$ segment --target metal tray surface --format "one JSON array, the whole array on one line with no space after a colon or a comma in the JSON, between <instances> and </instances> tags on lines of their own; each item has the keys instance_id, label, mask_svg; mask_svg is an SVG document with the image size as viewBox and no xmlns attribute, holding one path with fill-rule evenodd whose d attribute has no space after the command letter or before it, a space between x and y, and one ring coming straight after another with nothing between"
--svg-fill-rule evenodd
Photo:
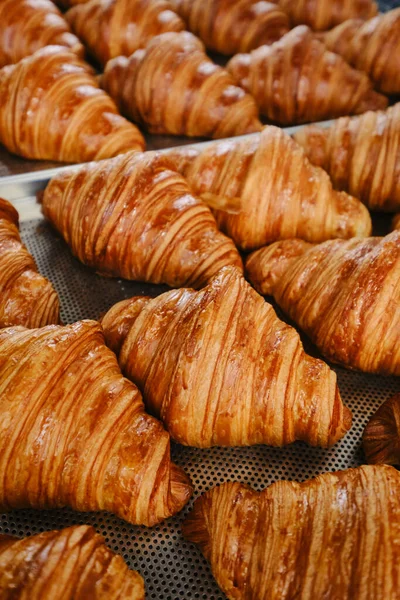
<instances>
[{"instance_id":1,"label":"metal tray surface","mask_svg":"<svg viewBox=\"0 0 400 600\"><path fill-rule=\"evenodd\" d=\"M304 480L325 472L354 467L364 463L360 445L362 432L369 417L386 399L400 390L400 378L387 378L348 371L335 367L343 400L353 413L353 427L341 442L329 450L311 448L300 442L281 449L263 446L201 450L172 444L172 458L191 476L195 489L194 498L218 483L235 480L246 483L259 490L280 479ZM197 548L183 539L180 529L182 520L192 504L193 499L182 513L151 529L131 525L107 513L77 513L68 509L59 509L50 511L16 510L0 516L0 532L21 536L80 523L92 524L105 538L108 545L123 556L130 567L138 570L145 579L147 598L161 600L195 599L212 600L223 600L224 596L215 583L208 565ZM72 255L64 242L40 216L31 220L22 219L21 232L24 241L36 259L40 271L52 281L60 296L63 322L68 323L84 318L97 318L117 301L135 295L157 295L168 289L164 287L104 278L78 262ZM39 214L30 198L15 204L25 215ZM306 340L306 351L316 352Z\"/></svg>"}]
</instances>

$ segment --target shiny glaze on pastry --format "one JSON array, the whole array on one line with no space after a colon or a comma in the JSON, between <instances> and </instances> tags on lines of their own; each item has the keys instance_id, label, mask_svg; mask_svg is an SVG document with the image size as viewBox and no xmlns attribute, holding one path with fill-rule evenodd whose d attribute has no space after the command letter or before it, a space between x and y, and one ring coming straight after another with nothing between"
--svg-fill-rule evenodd
<instances>
[{"instance_id":1,"label":"shiny glaze on pastry","mask_svg":"<svg viewBox=\"0 0 400 600\"><path fill-rule=\"evenodd\" d=\"M353 18L357 18L365 20L370 18L377 14L378 10L378 4L373 0L272 0L278 2L281 8L286 11L293 25L305 24L315 31L322 30L328 30L338 24Z\"/></svg>"}]
</instances>

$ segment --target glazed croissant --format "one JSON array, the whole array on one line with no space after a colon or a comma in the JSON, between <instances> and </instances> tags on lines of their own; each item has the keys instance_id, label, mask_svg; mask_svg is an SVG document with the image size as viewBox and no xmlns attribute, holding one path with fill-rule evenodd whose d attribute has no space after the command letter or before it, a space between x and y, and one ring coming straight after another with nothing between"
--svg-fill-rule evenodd
<instances>
[{"instance_id":1,"label":"glazed croissant","mask_svg":"<svg viewBox=\"0 0 400 600\"><path fill-rule=\"evenodd\" d=\"M66 16L74 31L85 43L98 61L104 65L109 59L122 55L129 56L136 50L145 47L150 38L167 31L180 31L186 28L181 18L171 10L171 4L166 0L91 0L83 4L79 4L70 10Z\"/></svg>"},{"instance_id":2,"label":"glazed croissant","mask_svg":"<svg viewBox=\"0 0 400 600\"><path fill-rule=\"evenodd\" d=\"M67 23L51 0L0 0L0 68L7 64L16 63L23 58L32 54L37 50L48 45L56 45L63 46L80 55L84 54L84 48L76 36L72 34Z\"/></svg>"},{"instance_id":3,"label":"glazed croissant","mask_svg":"<svg viewBox=\"0 0 400 600\"><path fill-rule=\"evenodd\" d=\"M244 134L262 130L262 126L258 118L258 112L254 99L240 88L235 86L231 75L223 68L214 64L206 55L202 43L194 36L186 31L178 33L165 33L152 39L145 49L136 51L130 58L118 57L108 63L101 81L103 87L112 97L120 108L121 112L136 122L145 126L150 133L195 136L219 138Z\"/></svg>"},{"instance_id":4,"label":"glazed croissant","mask_svg":"<svg viewBox=\"0 0 400 600\"><path fill-rule=\"evenodd\" d=\"M257 47L264 44L270 44L277 40L289 30L289 21L286 13L271 2L255 0L213 0L206 2L202 0L169 0L173 7L185 20L189 30L200 38L208 49L227 55L232 55L238 52L248 52Z\"/></svg>"},{"instance_id":5,"label":"glazed croissant","mask_svg":"<svg viewBox=\"0 0 400 600\"><path fill-rule=\"evenodd\" d=\"M311 598L333 600L395 600L398 596L400 516L400 474L391 466L363 466L358 468L334 473L326 473L306 482L277 481L261 492L254 491L248 486L232 482L213 488L195 502L194 509L183 524L183 531L186 538L198 544L203 554L210 561L213 573L219 585L230 600L307 600Z\"/></svg>"},{"instance_id":6,"label":"glazed croissant","mask_svg":"<svg viewBox=\"0 0 400 600\"><path fill-rule=\"evenodd\" d=\"M48 531L22 539L0 534L0 597L4 600L15 600L20 599L41 600L144 600L144 585L141 577L136 571L130 571L121 556L115 554L107 548L102 537L90 526L83 525L66 528L60 531Z\"/></svg>"},{"instance_id":7,"label":"glazed croissant","mask_svg":"<svg viewBox=\"0 0 400 600\"><path fill-rule=\"evenodd\" d=\"M369 420L363 434L363 448L368 463L375 464L385 464L400 465L400 394L396 394L391 398L385 401Z\"/></svg>"},{"instance_id":8,"label":"glazed croissant","mask_svg":"<svg viewBox=\"0 0 400 600\"><path fill-rule=\"evenodd\" d=\"M0 198L0 328L16 325L20 325L33 328L59 322L59 302L57 294L52 285L46 278L39 274L34 260L21 241L18 228L18 213L11 204Z\"/></svg>"},{"instance_id":9,"label":"glazed croissant","mask_svg":"<svg viewBox=\"0 0 400 600\"><path fill-rule=\"evenodd\" d=\"M0 142L11 152L27 158L54 160L69 162L85 162L91 160L98 160L134 149L141 150L144 146L144 140L137 128L118 114L115 104L97 85L92 69L69 50L59 46L49 46L38 51L14 65L10 65L0 70Z\"/></svg>"},{"instance_id":10,"label":"glazed croissant","mask_svg":"<svg viewBox=\"0 0 400 600\"><path fill-rule=\"evenodd\" d=\"M332 51L343 56L346 60L356 68L367 73L377 89L388 94L400 94L400 71L399 66L400 44L400 7L386 13L381 14L366 22L356 19L345 22L323 36L324 43Z\"/></svg>"},{"instance_id":11,"label":"glazed croissant","mask_svg":"<svg viewBox=\"0 0 400 600\"><path fill-rule=\"evenodd\" d=\"M368 210L359 201L345 193L334 191L328 175L322 170L311 165L302 149L286 134L279 128L267 126L260 135L251 139L226 141L209 145L205 150L188 149L174 150L169 153L176 166L186 177L195 193L204 197L210 204L214 199L214 206L229 204L228 199L240 198L240 213L215 210L215 217L220 228L230 236L242 250L252 250L277 240L296 237L315 242L337 237L344 238L369 235L372 226Z\"/></svg>"},{"instance_id":12,"label":"glazed croissant","mask_svg":"<svg viewBox=\"0 0 400 600\"><path fill-rule=\"evenodd\" d=\"M370 18L377 14L378 10L377 3L373 0L272 0L278 2L281 8L288 14L293 26L301 24L305 24L315 31L330 29L336 25L353 18L357 18L365 20Z\"/></svg>"},{"instance_id":13,"label":"glazed croissant","mask_svg":"<svg viewBox=\"0 0 400 600\"><path fill-rule=\"evenodd\" d=\"M237 269L228 267L221 270L206 287L199 291L189 289L173 290L153 299L140 297L120 302L107 313L102 322L107 343L118 354L122 371L142 389L146 404L150 412L161 418L173 439L183 444L198 447L251 445L260 443L278 446L301 440L315 446L330 446L343 436L351 425L351 413L342 403L334 374L325 363L305 354L297 332L277 318L273 308L251 288Z\"/></svg>"},{"instance_id":14,"label":"glazed croissant","mask_svg":"<svg viewBox=\"0 0 400 600\"><path fill-rule=\"evenodd\" d=\"M347 367L373 373L400 375L400 231L396 231L383 238L373 238L329 241L317 246L312 246L300 240L292 240L273 244L250 255L246 265L249 279L260 293L272 295L278 304L316 344L326 358Z\"/></svg>"},{"instance_id":15,"label":"glazed croissant","mask_svg":"<svg viewBox=\"0 0 400 600\"><path fill-rule=\"evenodd\" d=\"M152 525L178 512L190 498L191 488L188 478L170 459L170 438L159 422L145 413L138 389L121 375L115 356L105 345L100 325L93 321L84 321L63 327L51 325L40 329L8 328L0 331L0 508L2 512L17 508L53 508L69 506L79 511L107 510L134 524Z\"/></svg>"},{"instance_id":16,"label":"glazed croissant","mask_svg":"<svg viewBox=\"0 0 400 600\"><path fill-rule=\"evenodd\" d=\"M167 284L173 287L188 285L197 287L202 285L225 265L235 265L242 269L241 259L232 241L219 232L215 221L209 208L198 199L191 195L187 182L173 169L172 162L158 153L129 153L99 164L91 163L78 170L65 172L53 178L45 190L42 200L44 214L62 235L75 255L84 263L95 268L103 274L135 280Z\"/></svg>"},{"instance_id":17,"label":"glazed croissant","mask_svg":"<svg viewBox=\"0 0 400 600\"><path fill-rule=\"evenodd\" d=\"M313 125L304 128L294 133L294 138L304 149L310 161L328 172L336 188L346 191L359 198L372 210L395 211L400 209L400 103L382 112L368 112L352 119L345 117L338 120L327 129Z\"/></svg>"},{"instance_id":18,"label":"glazed croissant","mask_svg":"<svg viewBox=\"0 0 400 600\"><path fill-rule=\"evenodd\" d=\"M350 67L341 57L326 50L324 44L316 39L310 29L300 25L270 46L262 46L249 54L239 54L232 58L227 67L236 82L253 95L261 113L270 120L283 125L287 125L334 118L344 115L362 113L369 109L387 108L388 99L372 89L372 83L365 74Z\"/></svg>"}]
</instances>

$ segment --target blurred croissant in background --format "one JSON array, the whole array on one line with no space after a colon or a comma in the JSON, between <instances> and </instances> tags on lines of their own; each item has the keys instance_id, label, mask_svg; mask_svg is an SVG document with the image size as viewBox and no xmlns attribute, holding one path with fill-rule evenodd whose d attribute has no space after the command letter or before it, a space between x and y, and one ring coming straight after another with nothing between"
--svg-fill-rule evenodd
<instances>
[{"instance_id":1,"label":"blurred croissant in background","mask_svg":"<svg viewBox=\"0 0 400 600\"><path fill-rule=\"evenodd\" d=\"M121 370L142 389L147 408L163 421L172 438L182 444L199 447L265 444L280 446L301 440L315 446L330 446L343 436L351 426L351 413L342 403L337 386L335 373L323 362L305 354L299 336L294 329L278 319L271 305L265 302L244 279L240 271L232 267L221 269L208 286L197 292L190 289L173 290L154 298L139 297L117 303L102 319L107 344L118 354Z\"/></svg>"},{"instance_id":2,"label":"blurred croissant in background","mask_svg":"<svg viewBox=\"0 0 400 600\"><path fill-rule=\"evenodd\" d=\"M130 58L119 57L109 62L101 79L101 85L113 98L124 115L145 127L151 133L221 138L260 131L262 127L254 99L242 89L236 86L232 76L223 68L213 63L206 55L202 42L188 31L179 33L164 33L150 41L145 49L136 51Z\"/></svg>"},{"instance_id":3,"label":"blurred croissant in background","mask_svg":"<svg viewBox=\"0 0 400 600\"><path fill-rule=\"evenodd\" d=\"M3 600L23 599L36 600L89 600L144 600L145 596L143 580L136 571L130 571L121 556L115 554L107 548L102 537L90 526L83 525L69 527L59 531L47 531L22 539L0 534L0 595Z\"/></svg>"},{"instance_id":4,"label":"blurred croissant in background","mask_svg":"<svg viewBox=\"0 0 400 600\"><path fill-rule=\"evenodd\" d=\"M311 162L327 171L337 189L344 190L357 197L372 210L393 212L400 209L400 103L390 107L384 112L368 112L355 118L343 117L329 127L307 126L294 133L294 138L304 149Z\"/></svg>"},{"instance_id":5,"label":"blurred croissant in background","mask_svg":"<svg viewBox=\"0 0 400 600\"><path fill-rule=\"evenodd\" d=\"M271 0L278 3L280 7L287 13L293 26L301 24L305 24L315 31L330 29L336 25L352 18L357 18L365 20L370 18L377 14L378 10L378 4L373 0Z\"/></svg>"},{"instance_id":6,"label":"blurred croissant in background","mask_svg":"<svg viewBox=\"0 0 400 600\"><path fill-rule=\"evenodd\" d=\"M367 372L389 375L400 375L400 231L396 231L383 238L375 237L365 239L333 240L314 246L299 240L279 242L251 254L246 263L247 273L251 282L260 293L273 296L280 307L311 339L327 358L346 367Z\"/></svg>"},{"instance_id":7,"label":"blurred croissant in background","mask_svg":"<svg viewBox=\"0 0 400 600\"><path fill-rule=\"evenodd\" d=\"M279 128L266 126L260 136L242 140L229 140L213 144L204 149L186 148L168 151L169 156L187 179L194 193L215 208L214 214L220 229L229 235L242 250L251 250L280 239L301 238L311 242L319 242L331 238L346 238L369 235L371 230L371 220L368 212L361 202L345 193L333 190L329 176L322 170L311 165L301 147ZM230 213L224 208L233 204ZM224 210L218 210L218 206L222 206Z\"/></svg>"},{"instance_id":8,"label":"blurred croissant in background","mask_svg":"<svg viewBox=\"0 0 400 600\"><path fill-rule=\"evenodd\" d=\"M59 320L59 303L58 296L52 285L46 278L39 274L33 258L21 241L18 227L19 223L18 213L10 203L0 198L0 328L16 325L21 325L27 327L39 327L49 324L57 324Z\"/></svg>"}]
</instances>

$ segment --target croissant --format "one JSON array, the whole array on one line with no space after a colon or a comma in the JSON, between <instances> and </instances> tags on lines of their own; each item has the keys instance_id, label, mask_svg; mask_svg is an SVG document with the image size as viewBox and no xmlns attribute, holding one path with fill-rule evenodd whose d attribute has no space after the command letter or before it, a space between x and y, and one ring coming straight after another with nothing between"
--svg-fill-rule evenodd
<instances>
[{"instance_id":1,"label":"croissant","mask_svg":"<svg viewBox=\"0 0 400 600\"><path fill-rule=\"evenodd\" d=\"M161 418L173 439L183 444L197 447L224 446L244 446L262 443L279 446L302 440L314 446L330 446L343 436L351 425L351 413L342 403L334 374L325 363L305 354L297 332L277 318L273 308L257 294L234 267L226 267L219 272L205 288L197 292L191 289L171 290L154 299L139 297L117 303L102 320L107 344L119 354L120 369L142 389L146 404L151 413Z\"/></svg>"},{"instance_id":2,"label":"croissant","mask_svg":"<svg viewBox=\"0 0 400 600\"><path fill-rule=\"evenodd\" d=\"M366 22L356 19L346 22L323 35L323 41L329 49L341 55L356 68L367 73L377 89L388 94L400 94L400 74L399 65L400 43L400 7L386 13L381 14Z\"/></svg>"},{"instance_id":3,"label":"croissant","mask_svg":"<svg viewBox=\"0 0 400 600\"><path fill-rule=\"evenodd\" d=\"M400 214L398 214L393 217L392 224L393 229L400 229Z\"/></svg>"},{"instance_id":4,"label":"croissant","mask_svg":"<svg viewBox=\"0 0 400 600\"><path fill-rule=\"evenodd\" d=\"M301 24L305 24L315 31L327 30L349 19L356 18L366 20L377 14L378 10L377 3L373 0L271 0L278 3L281 9L287 13L293 26Z\"/></svg>"},{"instance_id":5,"label":"croissant","mask_svg":"<svg viewBox=\"0 0 400 600\"><path fill-rule=\"evenodd\" d=\"M79 4L66 13L66 17L74 31L85 43L100 63L104 64L110 59L120 55L129 56L136 50L145 46L152 37L167 31L178 31L183 30L185 26L181 18L171 10L171 4L166 0L91 0L83 4Z\"/></svg>"},{"instance_id":6,"label":"croissant","mask_svg":"<svg viewBox=\"0 0 400 600\"><path fill-rule=\"evenodd\" d=\"M0 331L0 508L2 512L17 508L53 508L69 506L78 511L107 510L134 524L152 525L178 512L189 499L191 488L188 478L170 459L170 438L159 422L145 413L138 389L121 375L115 356L105 345L100 325L93 321L84 321L63 327L50 325L40 329L8 328Z\"/></svg>"},{"instance_id":7,"label":"croissant","mask_svg":"<svg viewBox=\"0 0 400 600\"><path fill-rule=\"evenodd\" d=\"M255 0L211 0L207 2L203 0L169 0L174 8L185 20L190 31L199 37L208 49L227 55L231 55L241 52L247 52L264 44L270 44L277 40L289 30L289 21L286 13L271 2Z\"/></svg>"},{"instance_id":8,"label":"croissant","mask_svg":"<svg viewBox=\"0 0 400 600\"><path fill-rule=\"evenodd\" d=\"M0 70L0 142L11 152L27 158L54 160L69 162L83 162L105 158L134 149L141 150L144 146L144 140L137 128L118 114L115 104L97 85L92 69L66 48L58 46L49 46L38 51L14 65L10 65Z\"/></svg>"},{"instance_id":9,"label":"croissant","mask_svg":"<svg viewBox=\"0 0 400 600\"><path fill-rule=\"evenodd\" d=\"M21 241L18 228L18 213L11 204L0 198L0 328L16 325L20 325L33 328L59 322L59 302L57 294L50 282L44 277L39 274L34 260Z\"/></svg>"},{"instance_id":10,"label":"croissant","mask_svg":"<svg viewBox=\"0 0 400 600\"><path fill-rule=\"evenodd\" d=\"M315 247L300 240L292 240L273 244L250 255L246 265L248 276L255 287L260 293L272 295L278 304L312 340L328 359L347 367L373 373L400 375L400 231L396 231L383 238L373 238L329 241Z\"/></svg>"},{"instance_id":11,"label":"croissant","mask_svg":"<svg viewBox=\"0 0 400 600\"><path fill-rule=\"evenodd\" d=\"M345 117L338 120L328 128L324 128L311 125L296 132L293 137L304 149L310 161L328 172L336 188L346 191L362 200L371 210L392 211L400 210L400 103L382 112L368 112L352 119Z\"/></svg>"},{"instance_id":12,"label":"croissant","mask_svg":"<svg viewBox=\"0 0 400 600\"><path fill-rule=\"evenodd\" d=\"M145 49L136 51L130 58L118 57L108 63L101 81L102 86L116 102L123 114L146 127L150 133L209 137L218 138L245 134L261 130L262 126L258 118L258 112L254 99L240 88L235 86L232 77L224 68L216 65L206 56L202 42L188 32L179 33L165 33L152 39Z\"/></svg>"},{"instance_id":13,"label":"croissant","mask_svg":"<svg viewBox=\"0 0 400 600\"><path fill-rule=\"evenodd\" d=\"M400 393L396 395L384 402L369 420L363 434L363 448L368 463L377 464L385 463L395 465L400 465Z\"/></svg>"},{"instance_id":14,"label":"croissant","mask_svg":"<svg viewBox=\"0 0 400 600\"><path fill-rule=\"evenodd\" d=\"M366 75L350 67L341 57L326 50L324 44L317 40L307 26L299 26L270 46L261 46L249 54L237 54L226 66L236 82L254 97L261 113L270 120L285 125L335 118L344 115L362 113L369 109L387 108L388 99L372 89L372 84Z\"/></svg>"},{"instance_id":15,"label":"croissant","mask_svg":"<svg viewBox=\"0 0 400 600\"><path fill-rule=\"evenodd\" d=\"M221 229L229 235L242 250L251 250L280 239L299 237L315 242L337 237L343 238L370 235L371 221L368 211L359 201L343 192L334 191L328 175L322 170L311 165L302 149L286 134L279 128L267 126L260 135L250 139L226 141L209 145L205 150L187 149L169 151L170 158L188 180L194 192L210 203L215 199L215 207L220 203L223 207L225 198L232 199L240 196L241 211L215 210L216 220Z\"/></svg>"},{"instance_id":16,"label":"croissant","mask_svg":"<svg viewBox=\"0 0 400 600\"><path fill-rule=\"evenodd\" d=\"M23 58L32 54L37 50L48 45L56 45L63 46L80 55L84 54L84 48L78 39L71 31L67 23L51 0L4 0L0 1L0 68L11 63L17 63Z\"/></svg>"},{"instance_id":17,"label":"croissant","mask_svg":"<svg viewBox=\"0 0 400 600\"><path fill-rule=\"evenodd\" d=\"M198 287L202 285L225 265L235 265L242 269L241 259L232 241L219 232L215 221L209 208L198 199L191 195L187 182L175 170L170 160L158 153L128 153L100 164L90 163L80 169L62 173L51 180L44 193L42 200L44 214L61 234L79 260L104 274L135 280L169 284L172 288L187 285Z\"/></svg>"},{"instance_id":18,"label":"croissant","mask_svg":"<svg viewBox=\"0 0 400 600\"><path fill-rule=\"evenodd\" d=\"M0 535L0 595L3 600L12 600L29 598L29 600L91 600L144 600L144 585L141 577L136 571L130 571L122 558L107 548L102 537L90 526L83 525L66 528L60 531L48 531L22 539L18 539L8 535Z\"/></svg>"},{"instance_id":19,"label":"croissant","mask_svg":"<svg viewBox=\"0 0 400 600\"><path fill-rule=\"evenodd\" d=\"M295 599L358 600L394 600L398 597L400 516L400 474L391 466L363 466L345 471L324 474L302 483L290 481L277 481L261 492L256 492L246 485L232 482L213 488L195 502L194 509L183 524L183 532L187 539L198 544L202 552L210 562L216 581L230 600L291 600Z\"/></svg>"}]
</instances>

